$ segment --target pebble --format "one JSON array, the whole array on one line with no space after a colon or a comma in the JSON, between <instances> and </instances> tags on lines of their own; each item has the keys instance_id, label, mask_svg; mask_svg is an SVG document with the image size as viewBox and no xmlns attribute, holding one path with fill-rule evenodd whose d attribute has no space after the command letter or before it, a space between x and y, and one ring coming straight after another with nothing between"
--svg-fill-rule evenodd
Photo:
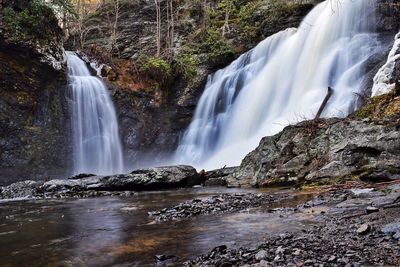
<instances>
[{"instance_id":1,"label":"pebble","mask_svg":"<svg viewBox=\"0 0 400 267\"><path fill-rule=\"evenodd\" d=\"M268 258L268 252L264 250L260 250L255 256L255 259L258 261L264 260Z\"/></svg>"},{"instance_id":2,"label":"pebble","mask_svg":"<svg viewBox=\"0 0 400 267\"><path fill-rule=\"evenodd\" d=\"M379 209L375 207L371 206L368 206L366 209L367 214L370 214L375 212L379 212Z\"/></svg>"},{"instance_id":3,"label":"pebble","mask_svg":"<svg viewBox=\"0 0 400 267\"><path fill-rule=\"evenodd\" d=\"M361 235L367 234L371 229L371 226L368 224L364 224L362 225L357 229L357 233Z\"/></svg>"}]
</instances>

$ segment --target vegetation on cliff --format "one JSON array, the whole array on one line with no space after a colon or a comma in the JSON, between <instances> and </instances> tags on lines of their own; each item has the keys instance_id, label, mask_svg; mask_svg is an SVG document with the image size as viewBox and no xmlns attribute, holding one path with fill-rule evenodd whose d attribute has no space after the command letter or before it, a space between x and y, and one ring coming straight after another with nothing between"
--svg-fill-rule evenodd
<instances>
[{"instance_id":1,"label":"vegetation on cliff","mask_svg":"<svg viewBox=\"0 0 400 267\"><path fill-rule=\"evenodd\" d=\"M83 51L90 56L110 66L112 70L102 73L120 88L139 90L162 96L158 101L165 101L166 92L174 91L182 82L186 87L203 85L206 75L226 65L243 52L252 48L265 37L285 28L297 26L300 20L312 7L311 1L257 0L208 0L204 1L172 0L157 0L153 2L112 0L105 1L79 1L76 5L77 13L81 16L76 20L68 23L67 33L70 46ZM122 73L130 75L130 79L119 77ZM200 75L202 79L195 79Z\"/></svg>"}]
</instances>

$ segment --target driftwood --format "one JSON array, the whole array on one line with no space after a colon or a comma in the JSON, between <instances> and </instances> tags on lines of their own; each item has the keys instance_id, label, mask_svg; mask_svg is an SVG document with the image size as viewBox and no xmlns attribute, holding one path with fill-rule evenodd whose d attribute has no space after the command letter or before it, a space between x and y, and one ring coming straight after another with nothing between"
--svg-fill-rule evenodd
<instances>
[{"instance_id":1,"label":"driftwood","mask_svg":"<svg viewBox=\"0 0 400 267\"><path fill-rule=\"evenodd\" d=\"M319 119L326 106L326 105L330 98L333 94L333 89L330 87L328 87L328 91L326 96L321 105L318 111L316 117L315 115L315 120Z\"/></svg>"}]
</instances>

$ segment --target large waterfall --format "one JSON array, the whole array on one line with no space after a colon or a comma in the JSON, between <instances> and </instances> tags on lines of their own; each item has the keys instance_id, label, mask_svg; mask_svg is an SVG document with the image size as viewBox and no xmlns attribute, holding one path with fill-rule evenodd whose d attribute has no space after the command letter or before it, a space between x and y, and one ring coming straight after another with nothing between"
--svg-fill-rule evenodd
<instances>
[{"instance_id":1,"label":"large waterfall","mask_svg":"<svg viewBox=\"0 0 400 267\"><path fill-rule=\"evenodd\" d=\"M359 94L363 89L361 85L365 71L365 62L381 48L374 30L375 0L343 0L337 5L332 1L324 2L315 7L304 20L298 29L289 29L267 38L255 48L242 56L226 68L210 76L204 92L198 104L193 120L184 135L176 152L175 161L179 163L192 164L199 168L211 169L220 167L238 165L245 155L256 147L262 137L280 132L284 126L314 117L327 93L328 85L335 90L322 115L324 117L345 116L356 109Z\"/></svg>"},{"instance_id":2,"label":"large waterfall","mask_svg":"<svg viewBox=\"0 0 400 267\"><path fill-rule=\"evenodd\" d=\"M106 87L100 79L91 75L89 70L84 62L74 52L66 52L70 86L72 93L72 117L73 139L74 173L92 173L105 175L119 173L123 171L123 160L121 144L118 131L118 124L114 107Z\"/></svg>"}]
</instances>

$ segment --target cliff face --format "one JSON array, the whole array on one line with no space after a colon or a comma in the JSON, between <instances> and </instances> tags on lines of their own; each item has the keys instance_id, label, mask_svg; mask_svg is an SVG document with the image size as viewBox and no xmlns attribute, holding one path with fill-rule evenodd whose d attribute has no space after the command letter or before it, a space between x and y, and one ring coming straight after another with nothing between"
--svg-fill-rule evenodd
<instances>
[{"instance_id":1,"label":"cliff face","mask_svg":"<svg viewBox=\"0 0 400 267\"><path fill-rule=\"evenodd\" d=\"M232 11L233 18L223 38L210 29L221 28L223 24L224 13L219 9L218 1L193 2L189 1L174 1L174 11L176 15L174 27L174 40L172 68L177 64L176 60L184 59L182 67L185 71L194 69L195 75L187 80L183 73L174 73L168 83L158 86L148 82L140 72L142 65L140 58L144 56L150 57L156 54L156 12L153 1L138 0L123 3L119 12L117 35L114 47L111 47L110 39L112 27L109 18L116 14L112 5L103 6L85 21L85 27L89 30L85 38L83 48L92 58L108 65L108 70L102 73L110 81L109 85L114 89L114 102L116 106L120 123L120 129L128 166L132 164L139 166L146 165L147 155L151 155L151 161L162 159L164 155L174 151L182 134L191 121L196 105L205 85L208 75L225 66L243 52L254 47L262 39L281 30L291 27L297 27L303 18L318 1L304 1L300 4L295 1L244 1ZM162 24L161 29L163 53L167 53L168 20L165 6L168 1L161 1L162 15ZM111 55L107 57L96 55L93 50L109 51ZM78 47L79 40L75 35L69 42ZM204 12L205 5L212 12ZM161 55L167 58L171 55ZM192 67L193 60L197 62Z\"/></svg>"},{"instance_id":2,"label":"cliff face","mask_svg":"<svg viewBox=\"0 0 400 267\"><path fill-rule=\"evenodd\" d=\"M68 171L70 166L69 115L67 97L66 99L67 85L66 74L62 64L62 49L61 42L62 32L56 24L46 24L48 28L39 29L44 32L48 30L52 38L45 41L39 38L33 38L27 35L20 35L16 36L16 32L11 30L5 20L5 16L0 17L0 71L1 75L0 84L0 185L26 179L40 179L65 175ZM29 8L30 1L8 1L0 2L1 12L5 10L18 12ZM53 22L57 20L52 16Z\"/></svg>"}]
</instances>

